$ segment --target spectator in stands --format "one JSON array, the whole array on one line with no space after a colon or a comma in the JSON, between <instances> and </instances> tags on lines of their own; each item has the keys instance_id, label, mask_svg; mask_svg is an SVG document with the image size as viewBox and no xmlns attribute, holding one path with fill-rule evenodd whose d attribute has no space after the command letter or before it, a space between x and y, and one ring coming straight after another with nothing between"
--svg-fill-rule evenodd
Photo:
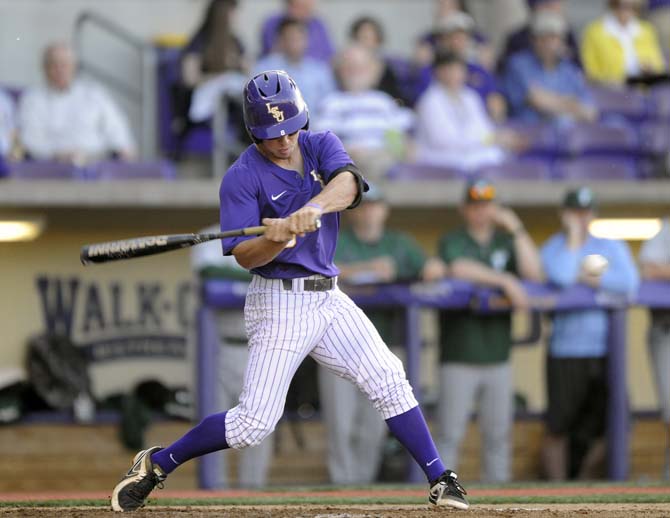
<instances>
[{"instance_id":1,"label":"spectator in stands","mask_svg":"<svg viewBox=\"0 0 670 518\"><path fill-rule=\"evenodd\" d=\"M361 206L347 215L348 226L340 233L335 259L340 271L339 279L346 288L346 284L353 285L410 281L419 279L432 280L439 278L444 274L444 265L435 259L427 260L420 247L411 236L387 229L386 224L389 214L389 208L383 194L376 186L371 184L370 190L364 194ZM384 423L365 396L352 384L336 376L323 367L319 367L319 385L321 406L328 432L328 464L331 481L337 484L364 484L373 482L379 469L386 430ZM375 325L383 340L392 347L400 348L404 342L403 311L399 308L365 310L366 314Z\"/></svg>"},{"instance_id":2,"label":"spectator in stands","mask_svg":"<svg viewBox=\"0 0 670 518\"><path fill-rule=\"evenodd\" d=\"M442 36L444 25L448 19L455 19L463 15L472 22L471 32L473 37L468 41L468 51L467 60L480 65L487 70L492 70L494 62L494 50L487 38L474 28L474 23L463 0L435 0L434 21L434 30L420 38L418 46L415 52L415 59L421 66L430 66L434 59L437 52L445 49L438 43Z\"/></svg>"},{"instance_id":3,"label":"spectator in stands","mask_svg":"<svg viewBox=\"0 0 670 518\"><path fill-rule=\"evenodd\" d=\"M335 55L335 48L332 43L325 24L316 16L317 0L284 0L285 10L268 18L263 24L261 36L261 57L273 52L277 52L281 46L279 35L279 28L282 22L286 19L300 20L305 26L307 40L305 54L311 58L327 62Z\"/></svg>"},{"instance_id":4,"label":"spectator in stands","mask_svg":"<svg viewBox=\"0 0 670 518\"><path fill-rule=\"evenodd\" d=\"M454 466L458 465L458 453L473 409L477 407L483 447L482 479L489 482L504 482L510 479L510 453L513 410L512 375L510 360L511 336L511 313L479 315L467 310L440 312L440 393L438 411L439 434L437 444L441 455ZM437 251L447 265L453 277L469 281L477 285L501 289L513 308L522 309L528 307L528 297L519 279L541 282L543 276L538 252L521 221L513 211L498 204L496 200L496 188L490 181L475 178L467 183L460 211L465 225L441 238Z\"/></svg>"},{"instance_id":5,"label":"spectator in stands","mask_svg":"<svg viewBox=\"0 0 670 518\"><path fill-rule=\"evenodd\" d=\"M544 470L549 480L563 480L567 477L594 478L600 473L606 452L605 435L606 412L608 396L606 366L607 344L607 313L603 308L554 313L549 343L546 372L548 397L547 420L548 433L543 453ZM549 282L561 288L566 288L580 283L596 289L631 296L636 292L639 281L634 261L625 242L594 237L589 232L589 225L595 214L595 201L592 191L584 186L567 192L560 213L562 231L552 236L543 246L541 252L543 266ZM584 260L591 255L601 255L607 260L608 266L602 261Z\"/></svg>"},{"instance_id":6,"label":"spectator in stands","mask_svg":"<svg viewBox=\"0 0 670 518\"><path fill-rule=\"evenodd\" d=\"M590 23L584 31L581 49L581 59L587 76L590 80L613 84L623 84L627 78L663 73L667 69L655 30L650 23L639 19L638 12L641 7L641 0L609 0L609 11L601 18Z\"/></svg>"},{"instance_id":7,"label":"spectator in stands","mask_svg":"<svg viewBox=\"0 0 670 518\"><path fill-rule=\"evenodd\" d=\"M565 15L565 0L527 0L528 5L530 12L530 18L528 23L515 32L508 36L498 62L498 70L503 72L509 59L518 52L532 50L532 46L533 34L531 21L540 13L550 13L565 20L566 29L565 36L565 43L563 57L579 65L579 50L574 31L568 27L567 21Z\"/></svg>"},{"instance_id":8,"label":"spectator in stands","mask_svg":"<svg viewBox=\"0 0 670 518\"><path fill-rule=\"evenodd\" d=\"M497 130L490 119L480 98L475 92L466 86L467 66L461 57L453 53L440 53L436 58L433 68L433 80L428 89L420 98L416 107L417 120L416 125L416 160L421 163L467 170L473 170L481 166L501 163L506 157L505 149L515 150L522 146L522 142L515 133L507 130Z\"/></svg>"},{"instance_id":9,"label":"spectator in stands","mask_svg":"<svg viewBox=\"0 0 670 518\"><path fill-rule=\"evenodd\" d=\"M97 84L76 77L76 55L67 43L53 43L45 49L43 60L47 86L30 89L22 96L19 107L19 125L21 142L29 156L37 159L54 160L81 165L113 156L123 160L129 160L135 157L135 146L126 119L107 93Z\"/></svg>"},{"instance_id":10,"label":"spectator in stands","mask_svg":"<svg viewBox=\"0 0 670 518\"><path fill-rule=\"evenodd\" d=\"M245 59L243 46L233 31L234 21L238 0L211 0L199 27L183 51L181 62L181 81L175 90L175 109L179 118L178 124L189 126L187 118L194 122L201 122L213 116L216 104L222 94L229 93L236 97L240 96L245 83L248 66Z\"/></svg>"},{"instance_id":11,"label":"spectator in stands","mask_svg":"<svg viewBox=\"0 0 670 518\"><path fill-rule=\"evenodd\" d=\"M670 440L670 311L666 309L652 309L651 314L651 326L648 337L651 362L655 377L657 392L662 418L667 427L668 436ZM640 252L641 271L644 278L653 281L670 281L670 219L666 218L659 233L650 240L644 243Z\"/></svg>"},{"instance_id":12,"label":"spectator in stands","mask_svg":"<svg viewBox=\"0 0 670 518\"><path fill-rule=\"evenodd\" d=\"M565 57L565 33L568 27L562 17L550 12L540 12L534 16L531 24L532 46L530 50L520 51L509 59L505 73L504 83L511 110L511 117L527 122L552 121L594 121L597 115L583 76L578 66Z\"/></svg>"},{"instance_id":13,"label":"spectator in stands","mask_svg":"<svg viewBox=\"0 0 670 518\"><path fill-rule=\"evenodd\" d=\"M298 85L308 106L313 110L317 110L322 99L337 88L333 73L329 65L306 54L308 33L305 25L301 20L290 18L284 18L279 24L277 31L277 40L276 51L258 61L255 66L255 74L268 70L284 70L293 78Z\"/></svg>"},{"instance_id":14,"label":"spectator in stands","mask_svg":"<svg viewBox=\"0 0 670 518\"><path fill-rule=\"evenodd\" d=\"M441 20L435 32L435 53L451 52L456 54L466 63L467 71L467 85L478 93L482 99L490 116L497 122L501 122L505 119L507 110L506 102L498 87L497 82L493 74L478 63L475 59L476 54L471 50L475 41L473 34L474 26L474 21L467 13L457 12ZM431 67L427 66L423 69L418 89L421 93L426 89L431 79Z\"/></svg>"},{"instance_id":15,"label":"spectator in stands","mask_svg":"<svg viewBox=\"0 0 670 518\"><path fill-rule=\"evenodd\" d=\"M323 98L314 118L314 130L331 130L338 134L350 156L372 181L380 181L390 166L404 156L406 135L413 122L413 112L408 108L400 107L389 94L373 88L379 81L383 66L379 58L366 48L359 46L351 46L341 52L336 61L336 73L341 89L330 94Z\"/></svg>"},{"instance_id":16,"label":"spectator in stands","mask_svg":"<svg viewBox=\"0 0 670 518\"><path fill-rule=\"evenodd\" d=\"M376 85L374 85L374 89L383 91L405 104L411 104L411 98L402 84L399 80L390 60L383 52L383 47L385 40L384 30L380 22L375 18L367 16L363 16L355 20L350 27L349 32L349 39L352 44L366 48L375 55L381 61L382 67L382 71ZM405 66L409 69L409 61Z\"/></svg>"},{"instance_id":17,"label":"spectator in stands","mask_svg":"<svg viewBox=\"0 0 670 518\"><path fill-rule=\"evenodd\" d=\"M237 404L243 385L243 379L247 363L248 353L247 340L242 309L216 310L215 315L219 341L218 360L219 370L217 402L221 409L228 408ZM216 279L248 282L251 278L251 274L240 266L233 256L222 256L220 240L205 242L191 249L191 266L202 282ZM251 488L265 487L272 458L274 441L273 437L268 437L258 445L240 452L238 467L238 483L240 487ZM228 453L220 452L222 462L221 471L222 481L220 487L228 487ZM211 233L220 231L219 224L202 229L202 233Z\"/></svg>"},{"instance_id":18,"label":"spectator in stands","mask_svg":"<svg viewBox=\"0 0 670 518\"><path fill-rule=\"evenodd\" d=\"M15 140L16 130L16 118L14 101L10 95L4 91L0 89L0 157L7 157L11 151Z\"/></svg>"}]
</instances>

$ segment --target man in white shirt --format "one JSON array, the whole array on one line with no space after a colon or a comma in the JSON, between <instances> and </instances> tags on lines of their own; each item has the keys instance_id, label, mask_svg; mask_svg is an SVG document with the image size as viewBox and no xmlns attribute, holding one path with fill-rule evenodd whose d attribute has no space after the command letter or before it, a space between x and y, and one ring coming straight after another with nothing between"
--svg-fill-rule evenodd
<instances>
[{"instance_id":1,"label":"man in white shirt","mask_svg":"<svg viewBox=\"0 0 670 518\"><path fill-rule=\"evenodd\" d=\"M434 80L419 100L416 107L417 116L416 129L417 161L421 163L470 171L486 165L500 164L506 157L505 148L512 148L521 144L515 134L508 131L497 131L488 115L481 99L475 91L466 86L467 71L465 62L456 54L448 52L437 54L433 67Z\"/></svg>"},{"instance_id":2,"label":"man in white shirt","mask_svg":"<svg viewBox=\"0 0 670 518\"><path fill-rule=\"evenodd\" d=\"M15 111L14 102L10 95L0 89L0 157L8 155L11 150L16 128Z\"/></svg>"},{"instance_id":3,"label":"man in white shirt","mask_svg":"<svg viewBox=\"0 0 670 518\"><path fill-rule=\"evenodd\" d=\"M361 46L352 46L342 51L336 61L336 71L341 89L326 96L321 102L313 120L313 129L318 130L330 130L338 135L350 156L365 173L367 178L378 182L382 179L388 168L404 154L406 134L413 123L413 112L407 108L400 107L394 98L380 90L372 89L378 82L383 69L383 63L369 50Z\"/></svg>"},{"instance_id":4,"label":"man in white shirt","mask_svg":"<svg viewBox=\"0 0 670 518\"><path fill-rule=\"evenodd\" d=\"M55 43L48 46L44 53L43 63L46 82L45 86L32 88L23 95L19 107L20 139L27 153L35 159L56 160L81 165L113 156L126 160L135 157L135 145L126 119L107 93L97 84L76 77L77 63L75 53L67 43Z\"/></svg>"}]
</instances>

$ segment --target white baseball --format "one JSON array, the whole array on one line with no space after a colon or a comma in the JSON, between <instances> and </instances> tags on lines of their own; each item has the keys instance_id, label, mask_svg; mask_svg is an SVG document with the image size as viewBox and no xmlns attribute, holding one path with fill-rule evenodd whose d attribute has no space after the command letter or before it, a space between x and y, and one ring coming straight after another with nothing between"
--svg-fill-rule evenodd
<instances>
[{"instance_id":1,"label":"white baseball","mask_svg":"<svg viewBox=\"0 0 670 518\"><path fill-rule=\"evenodd\" d=\"M582 268L587 274L595 276L599 276L603 274L607 269L609 264L607 259L603 256L599 254L591 254L584 257L582 261Z\"/></svg>"}]
</instances>

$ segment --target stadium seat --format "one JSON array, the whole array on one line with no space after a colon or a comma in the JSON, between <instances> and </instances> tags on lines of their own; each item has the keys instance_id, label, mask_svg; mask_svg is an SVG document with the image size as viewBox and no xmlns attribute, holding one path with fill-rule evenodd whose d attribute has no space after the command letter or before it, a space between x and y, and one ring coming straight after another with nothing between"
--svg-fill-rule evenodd
<instances>
[{"instance_id":1,"label":"stadium seat","mask_svg":"<svg viewBox=\"0 0 670 518\"><path fill-rule=\"evenodd\" d=\"M594 156L598 155L633 156L639 151L637 134L629 124L609 125L594 123L582 123L572 125L561 130L560 141L565 153L572 156Z\"/></svg>"},{"instance_id":2,"label":"stadium seat","mask_svg":"<svg viewBox=\"0 0 670 518\"><path fill-rule=\"evenodd\" d=\"M576 180L580 181L589 180L634 180L639 178L635 160L618 157L604 157L585 157L568 160L562 160L557 163L556 168L556 175L558 179L567 180Z\"/></svg>"},{"instance_id":3,"label":"stadium seat","mask_svg":"<svg viewBox=\"0 0 670 518\"><path fill-rule=\"evenodd\" d=\"M560 148L557 139L557 132L554 126L550 124L545 124L517 122L511 121L504 126L507 128L514 131L527 140L528 144L528 148L521 153L521 157L534 157L548 159L556 158L560 152Z\"/></svg>"},{"instance_id":4,"label":"stadium seat","mask_svg":"<svg viewBox=\"0 0 670 518\"><path fill-rule=\"evenodd\" d=\"M670 152L670 122L664 121L649 121L640 125L639 130L639 143L641 150L650 155L657 156Z\"/></svg>"},{"instance_id":5,"label":"stadium seat","mask_svg":"<svg viewBox=\"0 0 670 518\"><path fill-rule=\"evenodd\" d=\"M15 162L9 164L9 178L24 180L43 179L66 180L84 180L87 176L86 170L69 164L59 162L35 160Z\"/></svg>"},{"instance_id":6,"label":"stadium seat","mask_svg":"<svg viewBox=\"0 0 670 518\"><path fill-rule=\"evenodd\" d=\"M666 84L660 84L651 88L649 94L650 104L653 111L652 112L655 118L663 118L665 119L670 118L670 85Z\"/></svg>"},{"instance_id":7,"label":"stadium seat","mask_svg":"<svg viewBox=\"0 0 670 518\"><path fill-rule=\"evenodd\" d=\"M642 93L637 90L621 88L608 87L600 85L591 85L590 89L595 103L602 117L606 120L612 118L623 118L634 121L639 121L648 117L650 113L650 107L647 97Z\"/></svg>"},{"instance_id":8,"label":"stadium seat","mask_svg":"<svg viewBox=\"0 0 670 518\"><path fill-rule=\"evenodd\" d=\"M144 179L155 179L172 180L176 178L176 170L173 164L165 159L160 161L137 162L109 161L101 162L90 167L89 172L89 178L101 180L121 180Z\"/></svg>"},{"instance_id":9,"label":"stadium seat","mask_svg":"<svg viewBox=\"0 0 670 518\"><path fill-rule=\"evenodd\" d=\"M174 101L173 103L174 87L179 79L181 58L181 49L158 47L158 77L157 82L159 139L162 152L172 157L180 157L181 155L210 156L213 149L212 131L208 124L199 124L183 129L180 133L175 126Z\"/></svg>"},{"instance_id":10,"label":"stadium seat","mask_svg":"<svg viewBox=\"0 0 670 518\"><path fill-rule=\"evenodd\" d=\"M495 180L547 180L551 179L551 168L548 161L539 159L526 159L522 160L510 160L498 165L482 167L479 171L479 175Z\"/></svg>"},{"instance_id":11,"label":"stadium seat","mask_svg":"<svg viewBox=\"0 0 670 518\"><path fill-rule=\"evenodd\" d=\"M454 169L417 163L398 163L390 168L387 174L387 179L392 181L415 180L438 180L459 179L464 177L464 172Z\"/></svg>"}]
</instances>

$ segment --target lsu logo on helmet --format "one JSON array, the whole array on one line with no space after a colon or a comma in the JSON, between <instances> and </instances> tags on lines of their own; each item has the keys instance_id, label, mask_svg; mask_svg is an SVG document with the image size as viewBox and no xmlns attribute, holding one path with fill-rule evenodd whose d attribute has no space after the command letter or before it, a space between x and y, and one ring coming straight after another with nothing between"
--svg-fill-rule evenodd
<instances>
[{"instance_id":1,"label":"lsu logo on helmet","mask_svg":"<svg viewBox=\"0 0 670 518\"><path fill-rule=\"evenodd\" d=\"M274 117L277 122L283 122L284 120L284 113L276 106L272 107L270 103L266 103L266 105L268 112L269 113Z\"/></svg>"}]
</instances>

